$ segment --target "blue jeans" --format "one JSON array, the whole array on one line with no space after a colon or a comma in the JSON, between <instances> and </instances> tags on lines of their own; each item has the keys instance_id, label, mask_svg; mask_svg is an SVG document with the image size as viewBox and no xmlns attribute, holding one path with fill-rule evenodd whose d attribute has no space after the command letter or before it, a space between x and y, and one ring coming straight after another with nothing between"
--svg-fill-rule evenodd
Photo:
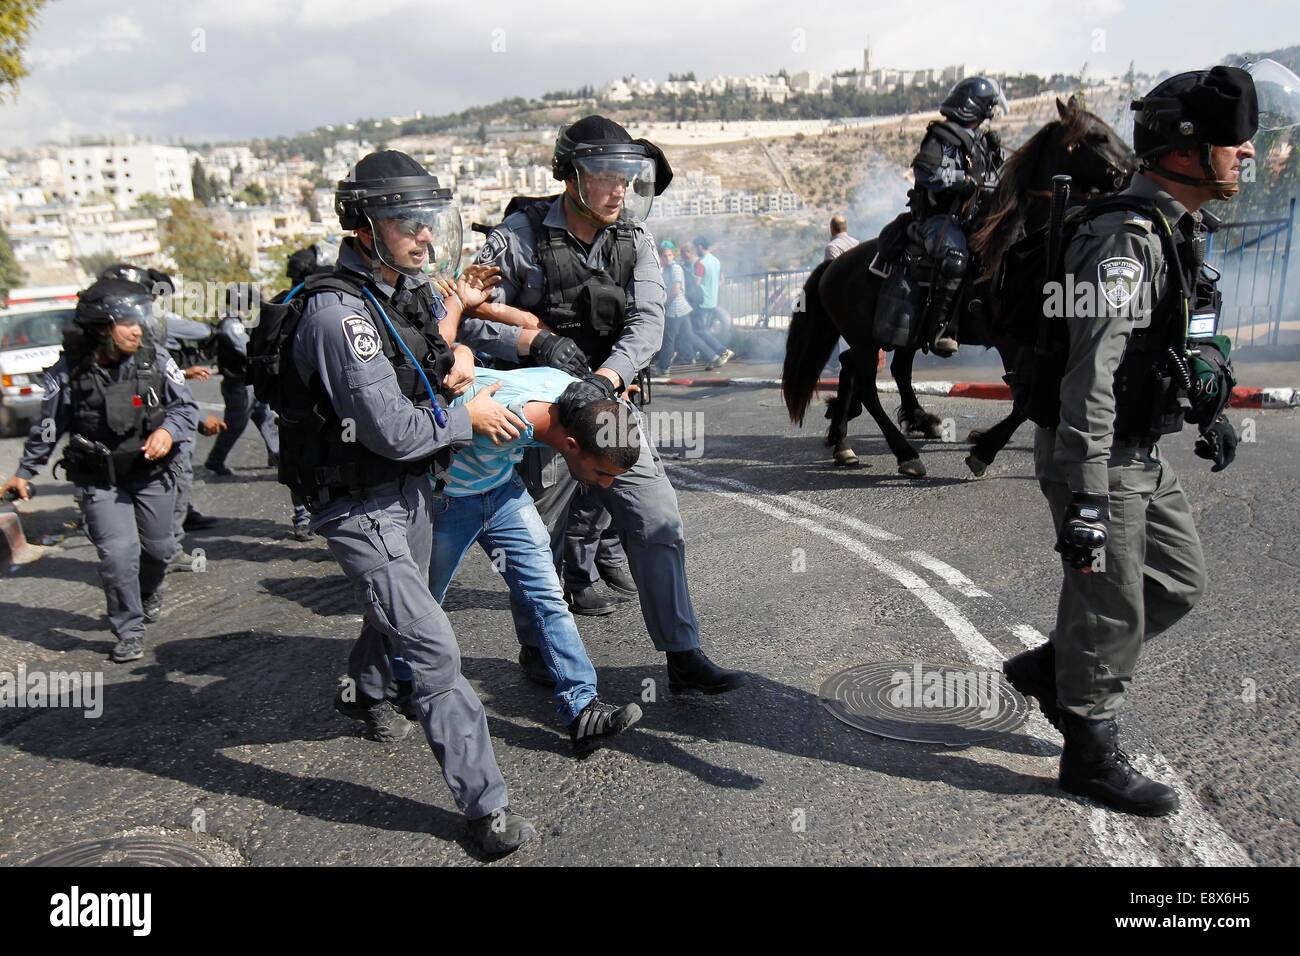
<instances>
[{"instance_id":1,"label":"blue jeans","mask_svg":"<svg viewBox=\"0 0 1300 956\"><path fill-rule=\"evenodd\" d=\"M441 606L451 580L469 548L476 540L505 578L516 606L528 609L536 634L540 636L542 658L556 685L557 708L567 725L596 697L596 675L564 598L552 555L550 535L521 479L515 473L508 481L484 494L462 496L436 495L433 505L434 539L430 570L430 591Z\"/></svg>"}]
</instances>

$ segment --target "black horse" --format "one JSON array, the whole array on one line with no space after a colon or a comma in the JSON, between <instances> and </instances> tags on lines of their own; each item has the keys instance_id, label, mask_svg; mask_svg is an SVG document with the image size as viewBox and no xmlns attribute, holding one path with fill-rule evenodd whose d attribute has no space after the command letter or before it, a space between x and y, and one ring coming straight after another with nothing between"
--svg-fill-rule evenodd
<instances>
[{"instance_id":1,"label":"black horse","mask_svg":"<svg viewBox=\"0 0 1300 956\"><path fill-rule=\"evenodd\" d=\"M1131 151L1103 120L1079 106L1073 97L1066 104L1057 99L1058 118L1044 126L1007 160L986 221L970 238L975 260L955 307L963 310L959 336L962 344L997 348L1008 375L1015 357L1014 344L997 333L998 323L989 319L996 305L997 274L1004 254L1017 239L1047 223L1053 175L1070 174L1075 196L1108 193L1124 187L1136 166ZM870 240L817 267L803 285L802 308L791 317L782 377L782 393L792 421L802 424L822 370L841 334L851 347L842 354L838 393L828 405L829 431L826 442L835 449L835 464L857 465L847 439L849 421L866 408L880 428L903 476L922 477L927 473L917 451L883 411L876 386L878 344L872 338L872 319L882 279L868 268L876 255L879 240ZM942 421L921 407L910 383L916 349L895 349L890 367L901 397L899 420L909 434L940 438ZM1014 407L1005 419L990 429L971 431L972 451L965 461L975 475L981 476L1026 417Z\"/></svg>"}]
</instances>

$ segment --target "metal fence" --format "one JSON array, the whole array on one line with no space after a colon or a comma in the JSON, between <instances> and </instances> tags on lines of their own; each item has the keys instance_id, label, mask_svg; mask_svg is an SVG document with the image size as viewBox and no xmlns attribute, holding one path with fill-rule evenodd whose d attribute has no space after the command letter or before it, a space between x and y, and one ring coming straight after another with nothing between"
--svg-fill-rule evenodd
<instances>
[{"instance_id":1,"label":"metal fence","mask_svg":"<svg viewBox=\"0 0 1300 956\"><path fill-rule=\"evenodd\" d=\"M795 304L811 269L726 276L719 291L719 305L729 313L733 327L783 330L788 328Z\"/></svg>"},{"instance_id":2,"label":"metal fence","mask_svg":"<svg viewBox=\"0 0 1300 956\"><path fill-rule=\"evenodd\" d=\"M1207 261L1222 273L1219 286L1224 298L1219 328L1233 338L1234 348L1300 343L1300 317L1293 288L1291 301L1287 301L1287 277L1292 247L1296 199L1291 198L1285 218L1224 223L1210 238Z\"/></svg>"}]
</instances>

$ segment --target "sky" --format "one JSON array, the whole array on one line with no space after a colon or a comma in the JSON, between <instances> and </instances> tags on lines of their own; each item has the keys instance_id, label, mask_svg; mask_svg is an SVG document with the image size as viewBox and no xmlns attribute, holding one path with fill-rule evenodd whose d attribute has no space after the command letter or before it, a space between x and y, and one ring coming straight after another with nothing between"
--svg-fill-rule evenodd
<instances>
[{"instance_id":1,"label":"sky","mask_svg":"<svg viewBox=\"0 0 1300 956\"><path fill-rule=\"evenodd\" d=\"M1294 0L1258 0L1236 7L1206 0L928 0L923 3L798 0L653 0L637 3L402 0L49 0L28 49L31 75L22 81L17 100L0 103L0 149L78 137L129 134L158 141L211 142L290 134L367 117L446 113L512 96L535 96L631 74L657 79L692 70L699 76L859 67L869 38L874 65L910 69L959 63L998 72L1076 73L1086 62L1089 75L1122 74L1131 60L1148 74L1204 67L1230 53L1300 44L1300 21Z\"/></svg>"}]
</instances>

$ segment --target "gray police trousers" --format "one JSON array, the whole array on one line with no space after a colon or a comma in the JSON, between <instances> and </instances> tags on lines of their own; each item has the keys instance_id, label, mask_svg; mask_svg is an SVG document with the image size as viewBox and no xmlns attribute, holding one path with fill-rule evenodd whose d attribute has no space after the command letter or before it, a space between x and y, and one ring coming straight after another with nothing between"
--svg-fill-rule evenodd
<instances>
[{"instance_id":1,"label":"gray police trousers","mask_svg":"<svg viewBox=\"0 0 1300 956\"><path fill-rule=\"evenodd\" d=\"M237 382L228 381L223 377L221 391L225 405L225 415L226 431L219 433L206 459L207 463L223 464L245 429L250 419L258 428L270 454L278 454L279 447L278 432L275 417L267 405L254 399L252 386Z\"/></svg>"},{"instance_id":2,"label":"gray police trousers","mask_svg":"<svg viewBox=\"0 0 1300 956\"><path fill-rule=\"evenodd\" d=\"M570 506L562 553L563 579L566 589L575 592L595 585L599 580L598 568L623 567L627 565L627 557L609 512L591 490L579 486L574 493Z\"/></svg>"},{"instance_id":3,"label":"gray police trousers","mask_svg":"<svg viewBox=\"0 0 1300 956\"><path fill-rule=\"evenodd\" d=\"M95 546L99 557L98 570L105 593L111 630L116 638L145 634L142 600L163 589L167 562L173 553L175 542L172 532L175 485L171 472L165 472L151 480L127 482L113 488L88 485L76 485L75 498L85 519L87 535Z\"/></svg>"},{"instance_id":4,"label":"gray police trousers","mask_svg":"<svg viewBox=\"0 0 1300 956\"><path fill-rule=\"evenodd\" d=\"M1116 717L1134 673L1143 642L1164 632L1190 611L1206 587L1205 561L1189 504L1176 476L1155 449L1113 449L1109 474L1109 527L1103 569L1085 573L1063 565L1064 577L1052 639L1056 657L1058 705L1080 716L1096 720ZM1052 513L1054 528L1059 528L1072 497L1068 485L1055 481L1039 481Z\"/></svg>"},{"instance_id":5,"label":"gray police trousers","mask_svg":"<svg viewBox=\"0 0 1300 956\"><path fill-rule=\"evenodd\" d=\"M655 647L662 651L684 651L700 647L698 625L688 587L683 526L676 495L656 451L649 445L644 421L639 410L636 417L642 428L642 449L636 464L606 489L590 485L588 494L610 513L626 553L630 572L637 585L645 625ZM552 549L558 564L563 547L570 506L578 486L561 459L548 449L529 449L520 468L551 536ZM527 609L516 606L512 596L512 611L517 634L523 644L542 646Z\"/></svg>"},{"instance_id":6,"label":"gray police trousers","mask_svg":"<svg viewBox=\"0 0 1300 956\"><path fill-rule=\"evenodd\" d=\"M173 461L173 471L176 487L175 500L172 521L172 529L174 544L170 558L178 557L183 552L184 523L189 508L194 479L193 464L194 440L179 443L179 451Z\"/></svg>"},{"instance_id":7,"label":"gray police trousers","mask_svg":"<svg viewBox=\"0 0 1300 956\"><path fill-rule=\"evenodd\" d=\"M312 521L312 529L324 537L362 605L364 620L361 633L349 656L348 675L355 683L358 701L383 701L393 680L391 658L401 655L412 667L413 699L423 730L459 809L472 820L508 805L507 787L496 762L483 705L460 670L460 654L450 622L429 591L429 570L432 542L432 485L426 476L414 476L370 490L364 499L345 499L352 508L340 514L333 503Z\"/></svg>"}]
</instances>

